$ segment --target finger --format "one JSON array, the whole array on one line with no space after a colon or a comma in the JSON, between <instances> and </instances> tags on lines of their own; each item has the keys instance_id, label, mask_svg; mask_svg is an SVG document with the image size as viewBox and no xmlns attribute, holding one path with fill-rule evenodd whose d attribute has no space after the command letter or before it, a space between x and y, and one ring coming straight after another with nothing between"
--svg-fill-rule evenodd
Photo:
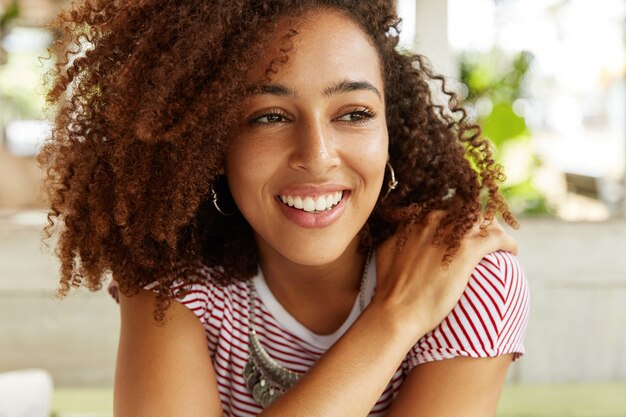
<instances>
[{"instance_id":1,"label":"finger","mask_svg":"<svg viewBox=\"0 0 626 417\"><path fill-rule=\"evenodd\" d=\"M504 231L492 230L484 241L489 252L494 252L499 250L508 252L512 253L516 255L518 250L517 243L515 239Z\"/></svg>"},{"instance_id":2,"label":"finger","mask_svg":"<svg viewBox=\"0 0 626 417\"><path fill-rule=\"evenodd\" d=\"M518 251L518 245L515 239L511 236L505 233L504 236L504 240L499 250L501 250L509 252L515 255L517 255Z\"/></svg>"},{"instance_id":3,"label":"finger","mask_svg":"<svg viewBox=\"0 0 626 417\"><path fill-rule=\"evenodd\" d=\"M432 210L425 216L426 225L431 226L438 226L447 213L446 211L442 210Z\"/></svg>"},{"instance_id":4,"label":"finger","mask_svg":"<svg viewBox=\"0 0 626 417\"><path fill-rule=\"evenodd\" d=\"M518 246L516 240L506 232L502 225L495 217L487 229L489 233L494 233L502 236L503 240L502 242L502 246L500 249L517 255L518 251Z\"/></svg>"}]
</instances>

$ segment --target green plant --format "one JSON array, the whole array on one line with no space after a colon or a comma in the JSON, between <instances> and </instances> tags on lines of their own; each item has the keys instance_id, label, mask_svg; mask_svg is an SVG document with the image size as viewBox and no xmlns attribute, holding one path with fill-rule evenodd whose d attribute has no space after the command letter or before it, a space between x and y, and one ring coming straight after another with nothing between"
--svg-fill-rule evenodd
<instances>
[{"instance_id":1,"label":"green plant","mask_svg":"<svg viewBox=\"0 0 626 417\"><path fill-rule=\"evenodd\" d=\"M2 12L0 15L0 33L7 27L9 22L19 17L20 12L19 3L17 0L13 0Z\"/></svg>"},{"instance_id":2,"label":"green plant","mask_svg":"<svg viewBox=\"0 0 626 417\"><path fill-rule=\"evenodd\" d=\"M7 53L2 47L2 40L5 34L7 29L10 22L18 17L20 13L19 4L17 0L13 0L5 9L0 8L0 65L6 64L8 58Z\"/></svg>"},{"instance_id":3,"label":"green plant","mask_svg":"<svg viewBox=\"0 0 626 417\"><path fill-rule=\"evenodd\" d=\"M523 86L533 59L532 53L522 51L511 57L497 48L485 53L465 53L460 56L461 81L468 88L466 101L482 130L484 136L494 144L497 162L508 165L502 161L511 161L525 164L522 170L523 175L518 175L514 178L508 177L502 187L502 192L514 211L520 214L542 214L551 213L544 194L533 184L533 175L542 162L532 153L531 144L532 134L520 109L523 102Z\"/></svg>"}]
</instances>

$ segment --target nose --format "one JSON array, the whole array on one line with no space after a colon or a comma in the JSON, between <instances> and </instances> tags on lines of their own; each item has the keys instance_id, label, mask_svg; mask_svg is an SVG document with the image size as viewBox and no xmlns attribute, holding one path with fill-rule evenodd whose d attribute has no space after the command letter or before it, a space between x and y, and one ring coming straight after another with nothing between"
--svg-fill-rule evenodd
<instances>
[{"instance_id":1,"label":"nose","mask_svg":"<svg viewBox=\"0 0 626 417\"><path fill-rule=\"evenodd\" d=\"M289 159L289 163L292 168L302 171L305 171L315 177L321 177L339 166L340 160L336 148L337 144L333 136L331 127L319 120L315 120L301 124L297 130L293 133L297 136L293 139L294 148Z\"/></svg>"}]
</instances>

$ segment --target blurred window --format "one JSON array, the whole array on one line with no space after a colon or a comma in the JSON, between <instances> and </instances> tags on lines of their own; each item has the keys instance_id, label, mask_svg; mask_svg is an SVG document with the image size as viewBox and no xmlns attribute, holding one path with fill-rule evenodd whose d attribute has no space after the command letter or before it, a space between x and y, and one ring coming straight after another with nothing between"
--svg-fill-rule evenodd
<instances>
[{"instance_id":1,"label":"blurred window","mask_svg":"<svg viewBox=\"0 0 626 417\"><path fill-rule=\"evenodd\" d=\"M43 95L44 91L42 76L51 64L51 60L40 60L39 57L47 55L46 49L52 40L50 33L43 29L20 27L13 27L2 36L0 45L4 59L0 59L0 135L2 148L20 156L34 155L48 125L42 123L44 102Z\"/></svg>"},{"instance_id":2,"label":"blurred window","mask_svg":"<svg viewBox=\"0 0 626 417\"><path fill-rule=\"evenodd\" d=\"M558 217L570 220L602 220L614 215L626 215L626 205L624 201L626 146L625 35L626 3L621 0L449 0L449 37L452 48L469 63L490 61L501 62L508 57L510 64L516 63L516 54L528 52L528 75L521 85L521 96L512 105L513 111L523 119L531 138L526 148L520 146L505 159L506 172L517 178L530 168L534 170L531 185L545 194L546 203ZM482 101L483 109L490 113L493 103ZM488 66L479 64L478 69L482 74Z\"/></svg>"}]
</instances>

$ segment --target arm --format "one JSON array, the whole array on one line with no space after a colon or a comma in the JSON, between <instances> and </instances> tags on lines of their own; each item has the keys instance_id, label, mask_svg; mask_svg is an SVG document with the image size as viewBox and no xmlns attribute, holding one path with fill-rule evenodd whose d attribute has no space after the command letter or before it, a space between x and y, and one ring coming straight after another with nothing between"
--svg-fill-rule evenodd
<instances>
[{"instance_id":1,"label":"arm","mask_svg":"<svg viewBox=\"0 0 626 417\"><path fill-rule=\"evenodd\" d=\"M260 415L269 417L301 415L325 417L366 416L374 405L407 353L420 337L436 326L445 315L421 314L436 305L447 314L459 298L474 267L485 254L500 249L515 250L515 245L509 237L496 232L487 238L468 240L457 260L447 269L442 269L440 262L443 249L431 246L428 233L417 233L418 239L411 239L412 248L404 251L405 258L413 259L416 252L422 255L405 269L395 269L391 278L379 282L376 297L346 333L312 368L299 383ZM153 415L157 409L157 415L214 416L220 415L216 384L201 327L190 312L185 320L181 310L169 320L168 331L146 325L152 322L152 298L139 308L140 314L122 313L122 321L130 321L133 326L122 326L116 383L116 416L134 416ZM147 397L158 397L158 405L144 404ZM140 360L141 366L132 366L132 358L146 356ZM174 342L175 338L184 340L188 347ZM418 280L410 273L413 269L419 271ZM433 294L441 294L441 300L432 300ZM144 328L148 329L148 340L142 334ZM176 303L173 308L185 309ZM391 265L403 264L401 260ZM393 248L393 241L386 246ZM400 290L392 291L398 285ZM121 303L133 304L126 300Z\"/></svg>"},{"instance_id":2,"label":"arm","mask_svg":"<svg viewBox=\"0 0 626 417\"><path fill-rule=\"evenodd\" d=\"M478 417L493 416L506 374L512 359L523 353L523 341L528 312L528 290L526 278L515 257L502 251L485 256L474 269L461 297L453 296L457 301L451 312L431 332L425 333L431 325L419 319L426 314L416 315L412 323L424 326L419 330L398 326L406 320L397 315L399 308L385 311L381 304L373 304L370 318L367 309L354 325L355 334L348 332L318 363L318 372L325 375L317 380L303 380L300 390L318 391L320 396L337 395L338 399L331 404L332 408L322 410L298 409L304 415L332 416L337 415L364 416L370 410L402 360L406 357L408 366L412 369L393 404L388 417L444 417L451 416ZM424 335L417 344L410 346L407 355L406 344L412 334ZM332 362L326 355L343 355L350 360ZM357 333L359 326L364 326L360 340ZM285 408L283 415L289 415L290 408ZM327 381L335 381L337 385L327 385ZM463 276L457 271L452 276ZM300 398L306 398L304 393L300 393ZM383 318L377 323L375 317ZM313 404L321 408L323 404Z\"/></svg>"},{"instance_id":3,"label":"arm","mask_svg":"<svg viewBox=\"0 0 626 417\"><path fill-rule=\"evenodd\" d=\"M386 417L411 417L415 416L444 417L485 417L494 415L506 374L512 359L510 354L493 358L473 358L463 357L427 363L413 368L403 385Z\"/></svg>"},{"instance_id":4,"label":"arm","mask_svg":"<svg viewBox=\"0 0 626 417\"><path fill-rule=\"evenodd\" d=\"M304 415L311 416L366 416L410 349L411 367L423 361L421 347L414 346L417 339L427 339L437 332L429 332L447 316L458 301L468 284L467 278L484 255L497 247L515 251L515 243L502 236L493 237L501 232L496 225L488 240L472 235L466 239L458 255L447 270L441 268L441 251L430 244L433 229L432 224L423 230L415 230L408 242L402 255L392 259L388 257L377 263L379 279L375 298L349 330L316 364L300 383L261 415L270 416ZM418 383L413 382L403 391L404 405L399 405L394 415L446 416L450 405L465 405L466 397L459 394L455 402L435 405L419 413L405 414L410 410L415 410L413 393L429 393L428 387L442 379L454 384L480 373L485 382L481 386L489 391L482 395L491 400L480 410L495 406L510 359L509 355L495 359L474 359L460 358L428 364L413 369L410 379L417 379ZM499 341L488 354L497 356L505 354ZM393 238L377 255L395 247ZM466 354L462 346L458 346L457 353ZM436 343L428 341L429 348L437 347ZM436 410L443 414L433 414Z\"/></svg>"},{"instance_id":5,"label":"arm","mask_svg":"<svg viewBox=\"0 0 626 417\"><path fill-rule=\"evenodd\" d=\"M153 291L141 290L138 294L130 298L120 294L119 299L121 311L121 331L117 359L114 392L114 416L119 417L172 416L190 417L195 416L216 417L222 415L216 380L207 347L206 336L199 320L189 309L177 302L173 302L168 312L167 321L163 327L158 327L153 320L153 312L155 295Z\"/></svg>"},{"instance_id":6,"label":"arm","mask_svg":"<svg viewBox=\"0 0 626 417\"><path fill-rule=\"evenodd\" d=\"M325 417L366 416L373 407L414 342L409 334L401 325L392 311L386 310L383 306L370 304L348 330L315 364L295 386L259 415L265 417L290 417L294 416Z\"/></svg>"},{"instance_id":7,"label":"arm","mask_svg":"<svg viewBox=\"0 0 626 417\"><path fill-rule=\"evenodd\" d=\"M152 315L155 294L151 291L143 290L133 297L119 296L122 325L117 360L114 394L114 417L172 416L191 417L195 416L212 417L222 416L215 374L207 348L204 331L197 317L186 307L177 302L173 302L166 325L160 328L155 324ZM296 415L319 416L365 416L373 406L412 344L402 328L388 325L395 321L383 311L369 306L341 339L327 352L301 381L271 407L265 410L260 416L292 416Z\"/></svg>"},{"instance_id":8,"label":"arm","mask_svg":"<svg viewBox=\"0 0 626 417\"><path fill-rule=\"evenodd\" d=\"M420 340L408 353L408 364L413 367L394 401L388 417L430 416L435 417L457 416L472 417L493 416L509 365L524 352L523 342L528 316L529 292L524 272L514 256L500 252L486 256L475 269L464 293L451 314L434 330Z\"/></svg>"},{"instance_id":9,"label":"arm","mask_svg":"<svg viewBox=\"0 0 626 417\"><path fill-rule=\"evenodd\" d=\"M206 347L205 333L193 313L178 303L174 303L168 313L168 323L163 329L153 324L152 314L154 294L148 290L133 297L121 296L122 326L116 372L114 413L115 417L168 416L221 416L222 412L214 372ZM368 307L346 334L323 356L302 381L264 412L260 416L291 416L296 415L319 416L364 416L368 414L412 344L400 328L389 324L397 322L375 307ZM460 405L475 404L476 414L463 413L463 416L484 416L489 414L477 410L493 410L510 360L507 356L494 359L459 358L421 365L414 368L395 401L389 417L418 415L441 416L462 414L434 414L435 405L439 413L443 413L442 404L446 405L451 413ZM482 395L480 403L466 401L478 393ZM463 383L472 379L473 385Z\"/></svg>"}]
</instances>

